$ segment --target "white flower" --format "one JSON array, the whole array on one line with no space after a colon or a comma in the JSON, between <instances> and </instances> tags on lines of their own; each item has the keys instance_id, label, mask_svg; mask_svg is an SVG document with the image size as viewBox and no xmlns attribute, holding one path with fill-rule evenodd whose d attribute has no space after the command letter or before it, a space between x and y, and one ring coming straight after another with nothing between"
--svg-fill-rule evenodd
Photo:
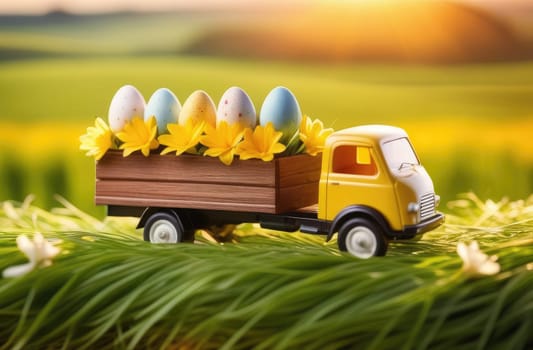
<instances>
[{"instance_id":1,"label":"white flower","mask_svg":"<svg viewBox=\"0 0 533 350\"><path fill-rule=\"evenodd\" d=\"M481 251L480 251L477 241L472 241L469 246L461 242L457 246L457 252L463 261L463 271L465 274L473 277L485 275L493 275L500 272L500 265L496 261L498 256L488 256Z\"/></svg>"},{"instance_id":2,"label":"white flower","mask_svg":"<svg viewBox=\"0 0 533 350\"><path fill-rule=\"evenodd\" d=\"M25 235L18 236L16 241L19 249L26 255L29 260L29 262L25 264L9 267L3 271L3 277L8 278L21 276L31 271L37 267L45 267L51 265L53 258L61 252L60 248L54 246L43 237L41 233L35 233L32 241Z\"/></svg>"}]
</instances>

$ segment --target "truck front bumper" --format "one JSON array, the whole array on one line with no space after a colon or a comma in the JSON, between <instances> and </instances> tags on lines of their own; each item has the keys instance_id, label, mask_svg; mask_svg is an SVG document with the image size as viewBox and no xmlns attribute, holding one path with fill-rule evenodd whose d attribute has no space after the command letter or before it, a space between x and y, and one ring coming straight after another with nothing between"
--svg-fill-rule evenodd
<instances>
[{"instance_id":1,"label":"truck front bumper","mask_svg":"<svg viewBox=\"0 0 533 350\"><path fill-rule=\"evenodd\" d=\"M438 227L444 223L444 219L445 217L443 213L437 212L435 215L415 225L404 226L406 227L403 230L399 231L394 231L392 236L395 238L411 238L415 236L432 230Z\"/></svg>"}]
</instances>

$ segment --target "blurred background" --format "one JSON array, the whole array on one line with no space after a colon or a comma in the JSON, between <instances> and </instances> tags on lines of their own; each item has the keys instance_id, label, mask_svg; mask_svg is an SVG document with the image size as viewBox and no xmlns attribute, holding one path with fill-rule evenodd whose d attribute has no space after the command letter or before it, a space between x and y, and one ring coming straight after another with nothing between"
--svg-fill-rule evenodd
<instances>
[{"instance_id":1,"label":"blurred background","mask_svg":"<svg viewBox=\"0 0 533 350\"><path fill-rule=\"evenodd\" d=\"M35 204L48 208L58 205L53 194L60 194L85 211L100 216L106 211L94 205L94 161L79 151L79 137L97 116L107 119L108 104L118 88L126 84L134 84L147 100L158 87L169 87L182 103L196 89L206 90L216 103L227 88L236 85L247 91L258 110L269 91L279 84L288 87L296 96L304 113L336 129L367 123L384 123L402 127L408 132L444 203L462 192L472 190L482 198L526 198L533 190L533 4L528 0L435 0L415 1L371 0L281 0L261 1L231 0L180 1L162 0L140 1L78 0L19 0L0 2L0 199L22 200L30 193L36 196Z\"/></svg>"}]
</instances>

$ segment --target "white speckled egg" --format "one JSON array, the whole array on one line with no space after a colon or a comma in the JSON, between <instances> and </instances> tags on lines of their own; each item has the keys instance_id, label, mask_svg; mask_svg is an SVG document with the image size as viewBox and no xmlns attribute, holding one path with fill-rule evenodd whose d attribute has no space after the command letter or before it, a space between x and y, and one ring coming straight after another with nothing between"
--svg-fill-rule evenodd
<instances>
[{"instance_id":1,"label":"white speckled egg","mask_svg":"<svg viewBox=\"0 0 533 350\"><path fill-rule=\"evenodd\" d=\"M160 88L153 93L145 108L144 119L148 120L151 116L155 116L157 122L158 134L163 134L168 133L167 124L172 123L177 123L181 109L181 104L173 92L166 88Z\"/></svg>"},{"instance_id":2,"label":"white speckled egg","mask_svg":"<svg viewBox=\"0 0 533 350\"><path fill-rule=\"evenodd\" d=\"M144 98L140 92L132 85L124 85L115 94L111 101L108 114L108 120L111 130L115 133L120 132L124 127L126 123L130 121L133 117L137 116L142 118L144 116L145 102Z\"/></svg>"},{"instance_id":3,"label":"white speckled egg","mask_svg":"<svg viewBox=\"0 0 533 350\"><path fill-rule=\"evenodd\" d=\"M260 115L260 124L264 126L271 122L272 122L276 130L283 132L281 140L284 143L288 142L290 139L299 128L302 116L299 105L295 97L290 90L284 87L276 87L266 97L261 108Z\"/></svg>"},{"instance_id":4,"label":"white speckled egg","mask_svg":"<svg viewBox=\"0 0 533 350\"><path fill-rule=\"evenodd\" d=\"M230 125L236 123L240 123L243 127L255 128L257 122L256 111L250 98L240 87L232 87L225 91L219 103L216 115L216 120L217 124L224 120Z\"/></svg>"},{"instance_id":5,"label":"white speckled egg","mask_svg":"<svg viewBox=\"0 0 533 350\"><path fill-rule=\"evenodd\" d=\"M187 99L183 105L179 117L179 125L185 125L188 120L192 118L195 122L204 121L211 126L215 127L216 123L216 110L215 105L213 101L209 95L205 92L201 90L197 90L192 93Z\"/></svg>"}]
</instances>

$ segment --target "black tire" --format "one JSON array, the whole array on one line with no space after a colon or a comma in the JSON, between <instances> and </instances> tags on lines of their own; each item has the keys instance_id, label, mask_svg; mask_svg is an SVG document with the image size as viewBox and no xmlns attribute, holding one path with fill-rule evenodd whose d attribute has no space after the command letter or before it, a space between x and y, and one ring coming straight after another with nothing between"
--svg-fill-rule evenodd
<instances>
[{"instance_id":1,"label":"black tire","mask_svg":"<svg viewBox=\"0 0 533 350\"><path fill-rule=\"evenodd\" d=\"M144 240L153 243L177 243L185 241L186 235L183 226L178 217L172 213L166 212L156 212L149 217L144 227Z\"/></svg>"},{"instance_id":2,"label":"black tire","mask_svg":"<svg viewBox=\"0 0 533 350\"><path fill-rule=\"evenodd\" d=\"M338 233L338 242L339 250L348 252L352 255L364 259L374 256L385 256L388 246L388 242L384 235L381 227L373 221L363 218L355 218L349 220L342 225Z\"/></svg>"}]
</instances>

